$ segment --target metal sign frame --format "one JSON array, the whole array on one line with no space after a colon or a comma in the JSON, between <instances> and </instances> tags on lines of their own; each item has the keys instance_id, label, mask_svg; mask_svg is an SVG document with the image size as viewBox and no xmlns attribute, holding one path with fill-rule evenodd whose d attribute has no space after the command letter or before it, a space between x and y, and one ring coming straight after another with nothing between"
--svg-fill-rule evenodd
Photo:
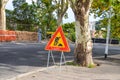
<instances>
[{"instance_id":1,"label":"metal sign frame","mask_svg":"<svg viewBox=\"0 0 120 80\"><path fill-rule=\"evenodd\" d=\"M48 67L49 67L50 59L51 56L52 58L53 64L55 65L56 64L55 61L52 51L49 51L48 53L47 66ZM65 61L66 62L65 56L63 50L61 53L60 61L59 65L60 63L60 71L61 69L62 64L65 64L66 65Z\"/></svg>"},{"instance_id":2,"label":"metal sign frame","mask_svg":"<svg viewBox=\"0 0 120 80\"><path fill-rule=\"evenodd\" d=\"M53 63L55 66L55 62L54 57L52 51L49 51L48 54L47 64L47 68L49 65L50 59L50 55L52 57Z\"/></svg>"}]
</instances>

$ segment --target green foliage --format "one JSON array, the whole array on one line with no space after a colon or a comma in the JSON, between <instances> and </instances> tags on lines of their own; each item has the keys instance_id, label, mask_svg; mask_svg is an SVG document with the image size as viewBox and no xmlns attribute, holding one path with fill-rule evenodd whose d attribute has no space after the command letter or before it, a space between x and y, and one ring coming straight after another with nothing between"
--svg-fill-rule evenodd
<instances>
[{"instance_id":1,"label":"green foliage","mask_svg":"<svg viewBox=\"0 0 120 80\"><path fill-rule=\"evenodd\" d=\"M16 29L19 30L34 31L34 29L32 29L36 27L32 25L36 25L35 22L36 22L35 11L34 6L32 4L30 5L25 1L27 0L13 0L13 5L14 9L12 13L13 17L12 15L12 23L10 24L16 25Z\"/></svg>"},{"instance_id":2,"label":"green foliage","mask_svg":"<svg viewBox=\"0 0 120 80\"><path fill-rule=\"evenodd\" d=\"M99 16L103 15L103 12L109 10L109 8L111 4L111 0L93 0L92 7L91 5L92 9L91 7L91 13L94 13L95 15L95 17L99 17Z\"/></svg>"},{"instance_id":3,"label":"green foliage","mask_svg":"<svg viewBox=\"0 0 120 80\"><path fill-rule=\"evenodd\" d=\"M97 30L101 30L100 21L97 21L95 24L95 29Z\"/></svg>"},{"instance_id":4,"label":"green foliage","mask_svg":"<svg viewBox=\"0 0 120 80\"><path fill-rule=\"evenodd\" d=\"M111 11L111 15L112 13L110 20L111 18L111 35L110 33L111 38L119 39L120 41L120 22L119 24L120 20L120 9L119 11L120 7L120 1L118 0L101 0L97 1L99 0L94 0L92 4L92 7L91 12L95 14L95 17L101 17L100 26L106 28L107 29L108 24L109 14L108 14L110 10L110 6L112 8Z\"/></svg>"},{"instance_id":5,"label":"green foliage","mask_svg":"<svg viewBox=\"0 0 120 80\"><path fill-rule=\"evenodd\" d=\"M55 31L57 23L56 19L53 13L55 9L55 5L53 3L52 5L52 0L48 1L50 0L38 0L36 4L33 5L36 5L36 10L37 14L40 14L38 15L37 16L39 26L42 30L43 36L43 38L46 38L46 32L49 31Z\"/></svg>"},{"instance_id":6,"label":"green foliage","mask_svg":"<svg viewBox=\"0 0 120 80\"><path fill-rule=\"evenodd\" d=\"M9 10L6 9L6 25L7 27L6 28L10 30L15 30L13 22L14 22L14 20L13 11Z\"/></svg>"},{"instance_id":7,"label":"green foliage","mask_svg":"<svg viewBox=\"0 0 120 80\"><path fill-rule=\"evenodd\" d=\"M111 23L112 21L111 27L112 25L111 30L111 38L119 39L120 41L120 15L116 15L111 18L112 19Z\"/></svg>"},{"instance_id":8,"label":"green foliage","mask_svg":"<svg viewBox=\"0 0 120 80\"><path fill-rule=\"evenodd\" d=\"M15 25L17 30L35 31L37 31L38 28L41 28L42 30L43 35L42 35L45 39L46 33L48 30L51 31L55 31L57 23L56 19L53 13L55 9L56 9L54 4L52 4L52 0L48 1L50 0L37 0L36 4L35 2L32 2L32 4L29 4L25 1L27 0L13 0L14 11L13 9L13 11L7 10L6 9L7 23L7 28L9 29L13 29L11 30L15 29L14 26Z\"/></svg>"},{"instance_id":9,"label":"green foliage","mask_svg":"<svg viewBox=\"0 0 120 80\"><path fill-rule=\"evenodd\" d=\"M35 2L32 0L32 4L29 4L25 1L27 0L13 0L13 4L14 10L12 11L6 10L7 22L7 28L10 29L24 30L29 31L37 31L38 28L41 28L42 30L43 35L42 35L44 39L46 36L46 32L49 31L55 31L57 27L56 24L57 26L57 21L56 16L54 16L56 9L58 9L58 8L64 11L65 12L61 14L63 14L66 12L63 9L65 8L66 11L67 7L66 9L65 6L68 5L68 1L61 0L61 2L64 2L62 3L66 2L65 4L61 5L60 6L57 2L56 4L57 1L51 0L37 0L37 2ZM67 14L63 15L67 18ZM60 2L59 0L58 2Z\"/></svg>"},{"instance_id":10,"label":"green foliage","mask_svg":"<svg viewBox=\"0 0 120 80\"><path fill-rule=\"evenodd\" d=\"M62 25L63 29L64 32L69 34L67 34L67 39L68 37L71 41L75 42L75 23L74 22L72 23L67 23Z\"/></svg>"}]
</instances>

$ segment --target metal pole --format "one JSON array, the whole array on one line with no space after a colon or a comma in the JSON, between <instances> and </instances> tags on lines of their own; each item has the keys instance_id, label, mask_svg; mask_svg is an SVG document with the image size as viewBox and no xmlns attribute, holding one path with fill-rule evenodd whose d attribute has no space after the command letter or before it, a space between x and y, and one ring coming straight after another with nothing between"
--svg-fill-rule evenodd
<instances>
[{"instance_id":1,"label":"metal pole","mask_svg":"<svg viewBox=\"0 0 120 80\"><path fill-rule=\"evenodd\" d=\"M62 50L62 53L63 57L66 70L67 72L66 61L65 56Z\"/></svg>"},{"instance_id":2,"label":"metal pole","mask_svg":"<svg viewBox=\"0 0 120 80\"><path fill-rule=\"evenodd\" d=\"M111 6L108 13L108 17L109 15L108 19L109 18L108 21L107 33L106 42L105 52L105 56L103 57L107 58L109 46L109 43L110 31L111 19L110 20L111 16Z\"/></svg>"},{"instance_id":3,"label":"metal pole","mask_svg":"<svg viewBox=\"0 0 120 80\"><path fill-rule=\"evenodd\" d=\"M62 50L63 60L64 58L64 63L66 66L66 61L65 56Z\"/></svg>"},{"instance_id":4,"label":"metal pole","mask_svg":"<svg viewBox=\"0 0 120 80\"><path fill-rule=\"evenodd\" d=\"M49 51L48 54L47 64L47 68L49 65L50 55L51 51Z\"/></svg>"},{"instance_id":5,"label":"metal pole","mask_svg":"<svg viewBox=\"0 0 120 80\"><path fill-rule=\"evenodd\" d=\"M60 64L60 71L61 69L62 61L62 57L63 51L61 53Z\"/></svg>"},{"instance_id":6,"label":"metal pole","mask_svg":"<svg viewBox=\"0 0 120 80\"><path fill-rule=\"evenodd\" d=\"M51 50L51 56L54 64L55 66L55 62L54 57Z\"/></svg>"}]
</instances>

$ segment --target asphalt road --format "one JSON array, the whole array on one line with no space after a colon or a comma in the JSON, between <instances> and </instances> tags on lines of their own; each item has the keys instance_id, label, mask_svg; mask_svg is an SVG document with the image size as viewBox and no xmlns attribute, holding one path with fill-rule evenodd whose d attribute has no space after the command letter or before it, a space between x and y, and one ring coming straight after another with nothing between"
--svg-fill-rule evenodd
<instances>
[{"instance_id":1,"label":"asphalt road","mask_svg":"<svg viewBox=\"0 0 120 80\"><path fill-rule=\"evenodd\" d=\"M0 80L5 80L9 78L11 78L17 75L28 72L35 70L39 68L41 68L46 67L47 61L47 55L48 51L45 51L44 48L46 44L47 43L0 43ZM104 57L104 55L105 45L103 44L94 44L93 51L93 56L96 57ZM109 55L115 55L120 54L120 46L110 46L109 49L110 47L109 51ZM71 51L70 53L65 53L66 60L73 60L73 56L74 44L72 44L70 45ZM60 61L60 53L62 52L55 52L54 50L53 54L55 58L55 61ZM51 60L51 65L53 64Z\"/></svg>"},{"instance_id":2,"label":"asphalt road","mask_svg":"<svg viewBox=\"0 0 120 80\"><path fill-rule=\"evenodd\" d=\"M39 68L42 68L47 66L47 58L48 54L47 56L48 51L45 51L44 48L46 44L44 43L0 43L0 80L4 80L15 76L19 74L25 73L31 71L35 70ZM59 61L60 57L60 52L53 52L54 58L55 56L55 61ZM73 56L71 56L73 51L70 52L72 53L65 53L67 61L68 60L73 59ZM50 64L52 65L53 64L51 60L50 62L51 62Z\"/></svg>"}]
</instances>

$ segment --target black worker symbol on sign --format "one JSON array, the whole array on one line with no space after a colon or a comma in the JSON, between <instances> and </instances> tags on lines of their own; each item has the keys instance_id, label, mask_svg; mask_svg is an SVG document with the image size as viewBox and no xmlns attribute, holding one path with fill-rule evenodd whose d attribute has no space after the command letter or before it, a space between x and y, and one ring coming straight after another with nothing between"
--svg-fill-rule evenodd
<instances>
[{"instance_id":1,"label":"black worker symbol on sign","mask_svg":"<svg viewBox=\"0 0 120 80\"><path fill-rule=\"evenodd\" d=\"M61 37L56 37L54 42L54 46L64 46L60 43L59 42L59 41Z\"/></svg>"}]
</instances>

